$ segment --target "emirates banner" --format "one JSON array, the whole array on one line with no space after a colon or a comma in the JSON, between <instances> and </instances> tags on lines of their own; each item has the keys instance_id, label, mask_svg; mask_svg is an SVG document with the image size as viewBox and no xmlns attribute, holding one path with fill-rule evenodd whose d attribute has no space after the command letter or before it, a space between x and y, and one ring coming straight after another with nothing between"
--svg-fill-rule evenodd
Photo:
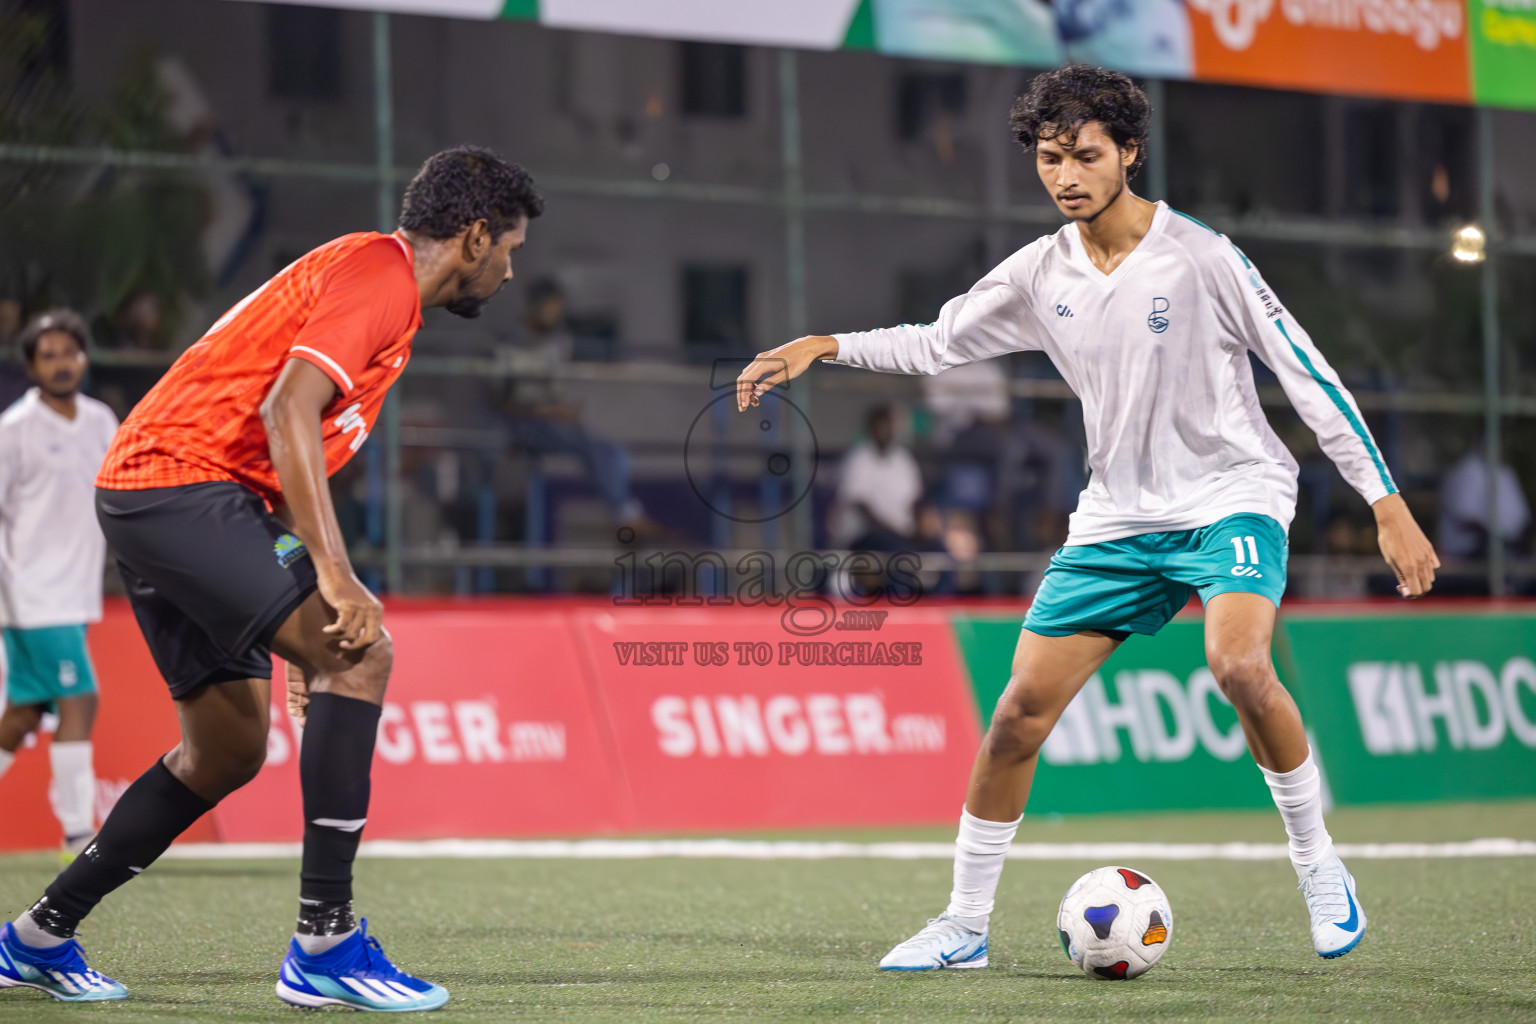
<instances>
[{"instance_id":1,"label":"emirates banner","mask_svg":"<svg viewBox=\"0 0 1536 1024\"><path fill-rule=\"evenodd\" d=\"M1069 60L1100 64L1138 75L1411 100L1481 104L1536 109L1536 0L991 0L326 0L275 0L438 16L537 20L550 27L821 50L871 50L897 56L1049 67Z\"/></svg>"}]
</instances>

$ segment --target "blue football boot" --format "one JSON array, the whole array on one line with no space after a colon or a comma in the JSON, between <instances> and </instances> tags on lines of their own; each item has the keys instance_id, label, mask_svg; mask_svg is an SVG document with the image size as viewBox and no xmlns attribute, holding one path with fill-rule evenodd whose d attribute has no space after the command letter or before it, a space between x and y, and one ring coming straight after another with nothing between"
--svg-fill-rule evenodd
<instances>
[{"instance_id":1,"label":"blue football boot","mask_svg":"<svg viewBox=\"0 0 1536 1024\"><path fill-rule=\"evenodd\" d=\"M434 1010L444 1005L450 996L445 989L402 972L385 956L377 939L367 935L367 920L363 919L358 930L330 950L312 957L303 951L296 939L292 939L281 965L276 994L283 1002L304 1007L339 1005L361 1010L395 1012Z\"/></svg>"},{"instance_id":2,"label":"blue football boot","mask_svg":"<svg viewBox=\"0 0 1536 1024\"><path fill-rule=\"evenodd\" d=\"M128 994L125 987L116 981L92 969L87 965L82 947L73 939L51 948L34 948L21 942L12 924L7 922L0 926L0 988L27 987L38 989L61 1001L82 1002L126 999Z\"/></svg>"}]
</instances>

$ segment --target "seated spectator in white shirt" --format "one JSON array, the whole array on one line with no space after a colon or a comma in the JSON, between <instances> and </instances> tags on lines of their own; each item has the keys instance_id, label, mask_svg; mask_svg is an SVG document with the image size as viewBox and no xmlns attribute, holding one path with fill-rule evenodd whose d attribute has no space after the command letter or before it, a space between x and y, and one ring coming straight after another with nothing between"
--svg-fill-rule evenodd
<instances>
[{"instance_id":1,"label":"seated spectator in white shirt","mask_svg":"<svg viewBox=\"0 0 1536 1024\"><path fill-rule=\"evenodd\" d=\"M1480 442L1446 470L1441 485L1441 509L1437 546L1441 554L1452 557L1473 558L1486 556L1488 549L1488 538L1491 531L1489 504L1487 466ZM1496 480L1496 519L1498 533L1506 547L1518 546L1531 524L1531 510L1516 474L1508 464L1500 464Z\"/></svg>"},{"instance_id":2,"label":"seated spectator in white shirt","mask_svg":"<svg viewBox=\"0 0 1536 1024\"><path fill-rule=\"evenodd\" d=\"M911 451L895 441L894 411L888 405L872 409L867 420L867 439L849 450L840 469L838 486L829 529L832 544L839 548L874 551L911 550L917 539L917 506L924 493L922 474Z\"/></svg>"}]
</instances>

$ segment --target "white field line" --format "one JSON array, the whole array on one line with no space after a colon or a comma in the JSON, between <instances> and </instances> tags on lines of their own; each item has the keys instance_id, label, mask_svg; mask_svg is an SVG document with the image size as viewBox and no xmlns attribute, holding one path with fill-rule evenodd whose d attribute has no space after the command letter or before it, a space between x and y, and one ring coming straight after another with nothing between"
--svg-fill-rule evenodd
<instances>
[{"instance_id":1,"label":"white field line","mask_svg":"<svg viewBox=\"0 0 1536 1024\"><path fill-rule=\"evenodd\" d=\"M581 859L614 860L668 858L773 860L871 859L894 860L952 860L954 845L946 842L894 842L872 843L714 839L647 840L643 839L543 840L443 839L414 841L380 840L362 842L360 856L381 859L451 858L470 859ZM1122 863L1147 860L1284 860L1289 857L1285 844L1213 843L1102 842L1098 843L1017 843L1009 850L1009 859L1087 861ZM1536 857L1536 841L1501 838L1485 838L1462 842L1336 844L1344 859L1371 860L1500 857ZM299 858L301 850L299 843L209 843L173 845L163 856L174 860Z\"/></svg>"}]
</instances>

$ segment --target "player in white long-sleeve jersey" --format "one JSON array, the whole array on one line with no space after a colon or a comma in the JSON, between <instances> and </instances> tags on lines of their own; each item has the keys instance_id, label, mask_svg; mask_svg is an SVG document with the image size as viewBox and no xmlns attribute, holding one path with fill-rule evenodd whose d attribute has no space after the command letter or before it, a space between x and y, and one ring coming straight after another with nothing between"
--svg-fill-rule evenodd
<instances>
[{"instance_id":1,"label":"player in white long-sleeve jersey","mask_svg":"<svg viewBox=\"0 0 1536 1024\"><path fill-rule=\"evenodd\" d=\"M55 711L59 720L50 748L53 805L62 825L65 859L83 850L94 834L94 778L91 735L97 704L96 679L85 641L87 624L101 619L105 541L96 520L94 482L118 422L105 404L77 393L87 365L87 331L81 317L61 309L43 315L28 326L19 339L27 371L36 385L0 416L0 607L6 663L6 706L0 717L0 776L8 769L22 740L37 728L45 711Z\"/></svg>"},{"instance_id":2,"label":"player in white long-sleeve jersey","mask_svg":"<svg viewBox=\"0 0 1536 1024\"><path fill-rule=\"evenodd\" d=\"M1320 779L1298 710L1272 669L1271 638L1286 573L1287 538L1297 493L1297 464L1266 421L1255 390L1250 352L1271 368L1324 450L1375 512L1381 549L1406 598L1427 593L1439 561L1400 495L1355 403L1326 361L1238 247L1196 220L1132 195L1127 183L1144 160L1150 105L1129 78L1099 68L1072 66L1038 76L1013 108L1012 127L1068 224L1015 253L963 295L947 302L933 324L800 339L760 355L739 378L739 408L821 359L888 372L928 374L1011 351L1044 350L1083 403L1091 479L1024 621L1010 676L974 765L959 829L951 902L943 914L881 960L883 970L986 967L988 922L1003 863L1025 807L1041 745L1070 700L1130 633L1155 634L1197 591L1205 604L1206 660L1233 706L1285 825L1317 953L1334 958L1356 947L1367 920L1324 825Z\"/></svg>"}]
</instances>

